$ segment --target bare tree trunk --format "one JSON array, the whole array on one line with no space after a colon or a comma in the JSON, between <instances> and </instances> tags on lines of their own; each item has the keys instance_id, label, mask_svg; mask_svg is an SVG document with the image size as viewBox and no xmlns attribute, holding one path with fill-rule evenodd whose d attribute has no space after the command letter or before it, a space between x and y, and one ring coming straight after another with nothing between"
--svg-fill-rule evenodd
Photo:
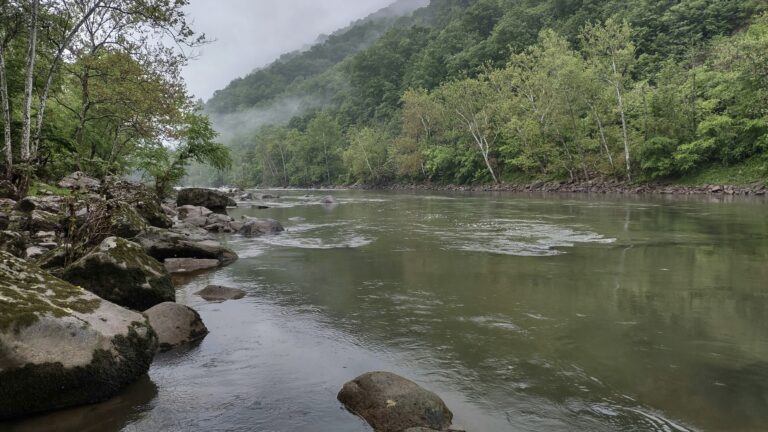
<instances>
[{"instance_id":1,"label":"bare tree trunk","mask_svg":"<svg viewBox=\"0 0 768 432\"><path fill-rule=\"evenodd\" d=\"M11 137L11 123L10 106L8 94L6 71L4 49L0 46L0 100L2 104L4 131L4 148L6 171L6 177L9 181L12 177L13 171L13 153Z\"/></svg>"},{"instance_id":2,"label":"bare tree trunk","mask_svg":"<svg viewBox=\"0 0 768 432\"><path fill-rule=\"evenodd\" d=\"M596 107L592 106L593 111L595 115L598 126L599 131L602 144L605 150L610 164L612 169L615 170L615 167L612 155L608 146L603 124L599 113Z\"/></svg>"},{"instance_id":3,"label":"bare tree trunk","mask_svg":"<svg viewBox=\"0 0 768 432\"><path fill-rule=\"evenodd\" d=\"M73 27L63 40L56 53L56 55L51 63L43 90L40 94L39 101L39 106L36 121L36 125L32 152L33 158L38 153L47 102L54 76L62 60L65 50L71 43L77 33L83 25L94 12L103 6L104 0L97 0L85 12L79 21Z\"/></svg>"},{"instance_id":4,"label":"bare tree trunk","mask_svg":"<svg viewBox=\"0 0 768 432\"><path fill-rule=\"evenodd\" d=\"M489 160L490 146L486 138L481 135L476 119L474 116L471 120L457 109L456 112L464 121L467 125L471 134L483 157L487 168L493 179L496 184L500 183L491 165Z\"/></svg>"},{"instance_id":5,"label":"bare tree trunk","mask_svg":"<svg viewBox=\"0 0 768 432\"><path fill-rule=\"evenodd\" d=\"M23 123L21 149L21 158L23 163L30 163L31 114L32 108L32 97L34 81L34 70L36 55L37 34L38 24L38 12L39 0L33 0L30 17L29 30L29 39L26 63L26 72L23 111Z\"/></svg>"},{"instance_id":6,"label":"bare tree trunk","mask_svg":"<svg viewBox=\"0 0 768 432\"><path fill-rule=\"evenodd\" d=\"M620 112L621 117L625 156L627 173L627 177L630 182L632 181L631 170L630 150L626 118L621 90L621 84L620 86L619 76L615 60L612 59L612 66L614 74L614 86L616 91L618 108Z\"/></svg>"},{"instance_id":7,"label":"bare tree trunk","mask_svg":"<svg viewBox=\"0 0 768 432\"><path fill-rule=\"evenodd\" d=\"M330 173L328 156L327 143L326 134L327 133L323 132L323 146L325 163L326 173L326 180L329 185L330 183Z\"/></svg>"}]
</instances>

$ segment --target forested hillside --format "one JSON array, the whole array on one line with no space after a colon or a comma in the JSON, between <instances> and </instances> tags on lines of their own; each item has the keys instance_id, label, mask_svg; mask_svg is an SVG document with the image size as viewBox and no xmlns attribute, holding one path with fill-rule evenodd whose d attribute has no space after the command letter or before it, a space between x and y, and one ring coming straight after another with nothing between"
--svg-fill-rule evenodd
<instances>
[{"instance_id":1,"label":"forested hillside","mask_svg":"<svg viewBox=\"0 0 768 432\"><path fill-rule=\"evenodd\" d=\"M633 182L686 179L711 172L737 173L734 182L768 179L768 19L763 1L698 0L584 1L540 0L434 0L426 7L398 19L366 20L334 35L304 53L295 53L220 90L205 107L215 118L260 107L266 110L277 101L296 97L292 120L278 119L251 129L224 130L236 162L230 170L217 172L198 170L191 182L234 183L244 185L307 185L403 181L465 184L508 181L622 179ZM357 51L353 41L368 46Z\"/></svg>"}]
</instances>

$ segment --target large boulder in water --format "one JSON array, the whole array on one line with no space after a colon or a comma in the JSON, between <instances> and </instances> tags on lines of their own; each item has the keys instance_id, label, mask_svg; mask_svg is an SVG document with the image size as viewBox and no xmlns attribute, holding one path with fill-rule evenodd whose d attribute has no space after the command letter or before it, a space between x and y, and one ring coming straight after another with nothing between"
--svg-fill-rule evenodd
<instances>
[{"instance_id":1,"label":"large boulder in water","mask_svg":"<svg viewBox=\"0 0 768 432\"><path fill-rule=\"evenodd\" d=\"M149 255L162 262L167 259L176 258L217 259L222 266L231 264L238 259L237 254L206 235L202 235L192 229L176 228L169 230L151 228L137 238L137 242L142 245Z\"/></svg>"},{"instance_id":2,"label":"large boulder in water","mask_svg":"<svg viewBox=\"0 0 768 432\"><path fill-rule=\"evenodd\" d=\"M201 188L188 188L179 191L177 197L177 205L181 207L187 205L205 207L213 211L225 211L227 207L236 207L237 203L233 199L222 193L214 190Z\"/></svg>"},{"instance_id":3,"label":"large boulder in water","mask_svg":"<svg viewBox=\"0 0 768 432\"><path fill-rule=\"evenodd\" d=\"M175 303L162 303L151 308L143 313L148 317L150 324L157 334L161 350L168 350L179 346L197 341L205 337L208 333L207 329L198 313L189 307Z\"/></svg>"},{"instance_id":4,"label":"large boulder in water","mask_svg":"<svg viewBox=\"0 0 768 432\"><path fill-rule=\"evenodd\" d=\"M63 274L63 279L80 286L107 300L132 309L142 311L163 302L175 301L175 292L170 275L160 262L147 255L140 245L121 238L109 237L90 252L66 268Z\"/></svg>"},{"instance_id":5,"label":"large boulder in water","mask_svg":"<svg viewBox=\"0 0 768 432\"><path fill-rule=\"evenodd\" d=\"M4 252L0 252L0 421L78 405L100 402L113 396L147 372L157 348L157 338L144 316L108 302L85 290L58 279L31 265Z\"/></svg>"},{"instance_id":6,"label":"large boulder in water","mask_svg":"<svg viewBox=\"0 0 768 432\"><path fill-rule=\"evenodd\" d=\"M278 221L271 219L263 219L244 217L242 226L238 231L239 234L246 236L252 236L273 235L285 231L284 227Z\"/></svg>"},{"instance_id":7,"label":"large boulder in water","mask_svg":"<svg viewBox=\"0 0 768 432\"><path fill-rule=\"evenodd\" d=\"M447 430L451 424L453 415L442 400L435 394L404 378L390 372L371 372L360 376L344 385L338 396L338 400L344 404L347 409L365 419L378 432L401 432L410 428L426 428L440 431Z\"/></svg>"}]
</instances>

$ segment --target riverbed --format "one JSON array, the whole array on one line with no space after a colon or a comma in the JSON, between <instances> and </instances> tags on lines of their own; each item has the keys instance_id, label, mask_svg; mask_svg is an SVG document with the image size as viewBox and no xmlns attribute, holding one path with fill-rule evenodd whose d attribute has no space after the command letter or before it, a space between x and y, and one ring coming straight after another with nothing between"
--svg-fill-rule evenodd
<instances>
[{"instance_id":1,"label":"riverbed","mask_svg":"<svg viewBox=\"0 0 768 432\"><path fill-rule=\"evenodd\" d=\"M1 425L5 431L285 431L348 432L369 430L366 424L340 407L335 395L345 382L367 371L384 370L401 374L438 393L455 414L454 426L476 432L541 431L752 431L768 429L768 202L761 200L678 197L600 196L471 193L439 194L347 191L332 191L339 205L320 205L304 195L324 195L315 191L276 191L284 197L266 200L271 209L259 210L246 203L229 214L274 218L286 225L284 234L262 238L220 237L241 256L233 266L181 281L176 300L198 310L211 333L197 346L158 355L147 377L108 402ZM245 289L247 298L211 304L192 294L212 283Z\"/></svg>"}]
</instances>

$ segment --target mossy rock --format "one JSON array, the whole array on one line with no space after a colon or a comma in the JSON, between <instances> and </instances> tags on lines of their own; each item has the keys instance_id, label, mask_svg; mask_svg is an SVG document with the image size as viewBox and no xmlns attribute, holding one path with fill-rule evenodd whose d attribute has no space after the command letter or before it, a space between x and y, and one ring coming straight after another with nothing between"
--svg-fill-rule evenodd
<instances>
[{"instance_id":1,"label":"mossy rock","mask_svg":"<svg viewBox=\"0 0 768 432\"><path fill-rule=\"evenodd\" d=\"M141 216L135 208L126 203L119 202L115 204L111 211L110 222L110 234L120 237L128 239L136 237L147 229L149 225L145 219Z\"/></svg>"},{"instance_id":2,"label":"mossy rock","mask_svg":"<svg viewBox=\"0 0 768 432\"><path fill-rule=\"evenodd\" d=\"M27 242L25 236L16 231L7 230L5 231L0 231L0 251L4 251L16 257L24 258L26 254Z\"/></svg>"},{"instance_id":3,"label":"mossy rock","mask_svg":"<svg viewBox=\"0 0 768 432\"><path fill-rule=\"evenodd\" d=\"M157 336L143 316L101 299L93 294L54 277L37 267L0 251L0 421L78 405L99 402L114 395L147 372L157 348Z\"/></svg>"},{"instance_id":4,"label":"mossy rock","mask_svg":"<svg viewBox=\"0 0 768 432\"><path fill-rule=\"evenodd\" d=\"M179 207L187 205L204 207L216 212L225 211L227 207L236 207L237 203L233 199L222 193L211 189L197 188L187 188L179 191L177 197L177 204Z\"/></svg>"},{"instance_id":5,"label":"mossy rock","mask_svg":"<svg viewBox=\"0 0 768 432\"><path fill-rule=\"evenodd\" d=\"M63 279L80 286L107 300L122 306L141 311L145 310L159 303L175 301L175 292L170 275L159 261L147 255L140 245L121 238L111 237L106 239L90 252L65 269Z\"/></svg>"}]
</instances>

